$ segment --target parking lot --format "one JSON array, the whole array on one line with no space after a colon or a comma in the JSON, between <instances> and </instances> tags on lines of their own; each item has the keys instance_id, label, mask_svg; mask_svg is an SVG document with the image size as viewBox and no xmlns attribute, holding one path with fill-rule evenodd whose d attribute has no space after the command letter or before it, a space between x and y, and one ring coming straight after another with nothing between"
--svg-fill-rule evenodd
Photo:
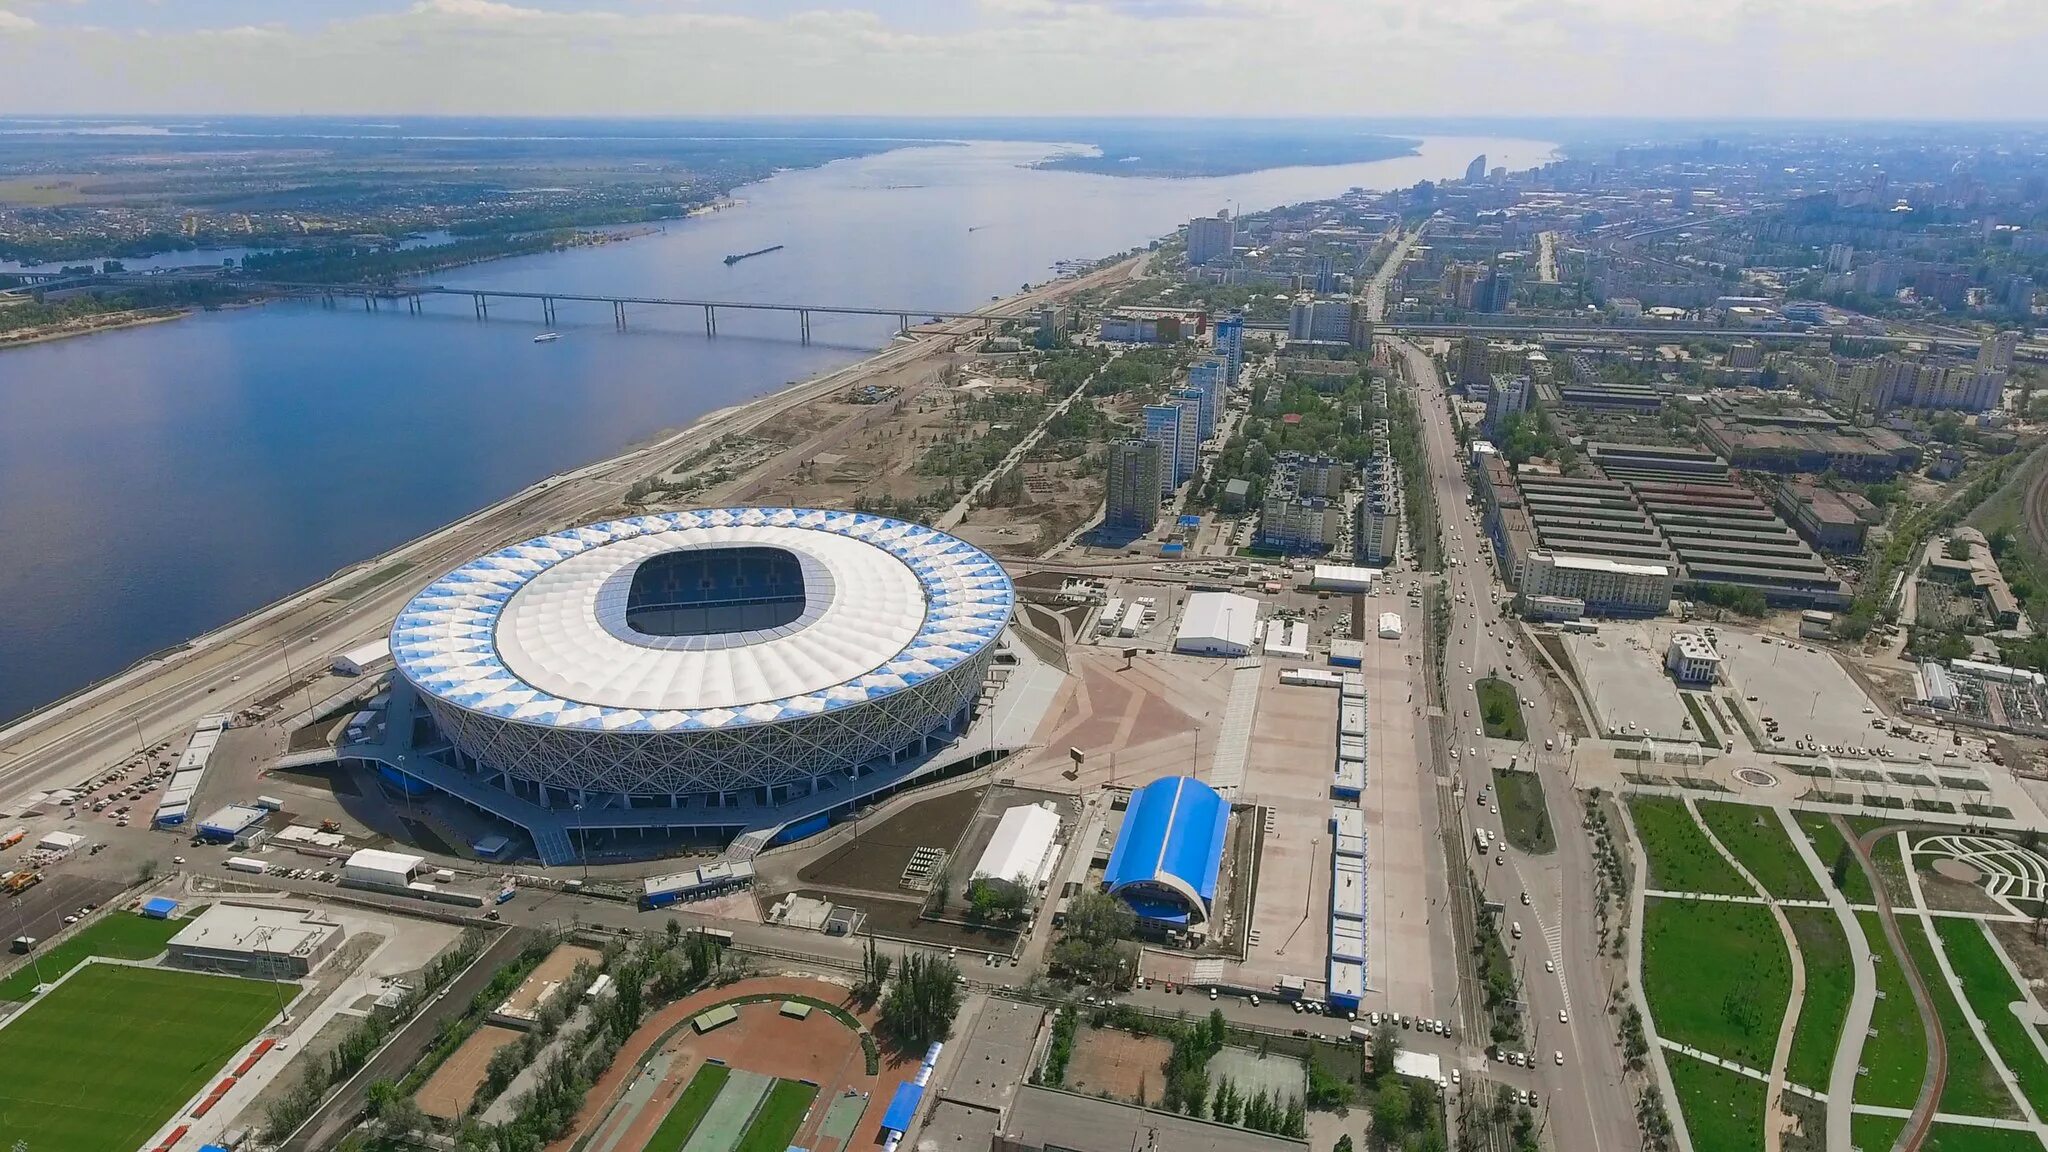
<instances>
[{"instance_id":1,"label":"parking lot","mask_svg":"<svg viewBox=\"0 0 2048 1152\"><path fill-rule=\"evenodd\" d=\"M1590 698L1602 731L1617 737L1646 737L1674 741L1692 741L1689 713L1663 667L1664 648L1654 626L1604 622L1598 635L1566 634L1562 639Z\"/></svg>"},{"instance_id":2,"label":"parking lot","mask_svg":"<svg viewBox=\"0 0 2048 1152\"><path fill-rule=\"evenodd\" d=\"M1724 680L1729 688L1744 695L1747 709L1760 720L1767 717L1776 720L1786 743L1781 749L1805 740L1827 745L1872 749L1897 743L1872 725L1880 713L1858 683L1843 670L1831 654L1813 647L1726 628L1717 628L1715 643L1724 660Z\"/></svg>"}]
</instances>

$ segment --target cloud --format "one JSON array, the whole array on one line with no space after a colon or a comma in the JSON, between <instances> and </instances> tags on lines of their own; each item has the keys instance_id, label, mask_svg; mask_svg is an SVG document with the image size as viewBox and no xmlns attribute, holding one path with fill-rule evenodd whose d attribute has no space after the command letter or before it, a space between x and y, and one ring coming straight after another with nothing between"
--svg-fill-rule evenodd
<instances>
[{"instance_id":1,"label":"cloud","mask_svg":"<svg viewBox=\"0 0 2048 1152\"><path fill-rule=\"evenodd\" d=\"M251 3L251 19L213 30L75 28L58 19L64 4L37 7L38 27L17 0L0 0L0 31L35 32L0 39L10 111L182 111L618 115L811 114L1543 115L2012 117L2048 105L2048 77L2028 49L2048 39L2048 3L2029 0L1736 0L1701 5L1690 0L974 0L931 22L932 0L796 0L766 8L731 0L572 0L446 0L400 0L401 7L321 22L269 25L276 10Z\"/></svg>"}]
</instances>

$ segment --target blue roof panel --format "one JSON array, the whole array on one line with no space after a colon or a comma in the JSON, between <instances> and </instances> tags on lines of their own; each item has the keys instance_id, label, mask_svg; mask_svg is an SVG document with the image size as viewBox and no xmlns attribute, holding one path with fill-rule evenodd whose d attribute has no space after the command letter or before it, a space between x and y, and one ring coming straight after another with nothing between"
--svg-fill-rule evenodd
<instances>
[{"instance_id":1,"label":"blue roof panel","mask_svg":"<svg viewBox=\"0 0 2048 1152\"><path fill-rule=\"evenodd\" d=\"M1228 818L1229 803L1211 787L1191 777L1167 777L1135 790L1103 880L1111 891L1128 885L1173 879L1196 892L1205 904L1214 900Z\"/></svg>"}]
</instances>

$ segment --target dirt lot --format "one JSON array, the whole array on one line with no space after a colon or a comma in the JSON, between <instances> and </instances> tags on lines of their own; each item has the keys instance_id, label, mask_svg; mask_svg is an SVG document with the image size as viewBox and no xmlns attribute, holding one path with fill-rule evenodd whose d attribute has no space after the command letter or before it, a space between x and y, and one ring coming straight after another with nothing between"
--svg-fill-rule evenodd
<instances>
[{"instance_id":1,"label":"dirt lot","mask_svg":"<svg viewBox=\"0 0 2048 1152\"><path fill-rule=\"evenodd\" d=\"M983 793L976 788L943 795L918 803L877 824L864 827L846 845L812 862L799 872L800 881L895 895L902 894L901 876L915 849L923 845L953 851L973 818Z\"/></svg>"},{"instance_id":2,"label":"dirt lot","mask_svg":"<svg viewBox=\"0 0 2048 1152\"><path fill-rule=\"evenodd\" d=\"M1164 1063L1172 1051L1171 1042L1160 1036L1138 1036L1115 1030L1088 1027L1078 1030L1066 1080L1068 1089L1090 1095L1106 1092L1116 1099L1128 1101L1143 1097L1148 1100L1157 1100L1161 1094Z\"/></svg>"},{"instance_id":3,"label":"dirt lot","mask_svg":"<svg viewBox=\"0 0 2048 1152\"><path fill-rule=\"evenodd\" d=\"M991 927L973 928L962 924L921 918L919 903L912 901L853 897L842 893L799 890L799 894L862 910L867 916L861 932L926 942L943 946L969 948L1009 955L1015 947L1017 932Z\"/></svg>"},{"instance_id":4,"label":"dirt lot","mask_svg":"<svg viewBox=\"0 0 2048 1152\"><path fill-rule=\"evenodd\" d=\"M415 1100L422 1111L431 1116L450 1120L460 1117L467 1109L484 1079L489 1062L499 1049L517 1042L522 1034L513 1029L487 1024L469 1037L434 1073L415 1095Z\"/></svg>"}]
</instances>

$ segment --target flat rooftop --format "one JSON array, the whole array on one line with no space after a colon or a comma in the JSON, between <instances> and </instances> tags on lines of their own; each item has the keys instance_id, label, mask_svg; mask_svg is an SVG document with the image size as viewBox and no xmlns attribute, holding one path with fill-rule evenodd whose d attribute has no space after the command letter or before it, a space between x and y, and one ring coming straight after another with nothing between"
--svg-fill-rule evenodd
<instances>
[{"instance_id":1,"label":"flat rooftop","mask_svg":"<svg viewBox=\"0 0 2048 1152\"><path fill-rule=\"evenodd\" d=\"M324 940L342 930L339 924L323 919L313 910L286 906L260 907L217 903L177 933L170 941L171 948L290 956L311 954Z\"/></svg>"},{"instance_id":2,"label":"flat rooftop","mask_svg":"<svg viewBox=\"0 0 2048 1152\"><path fill-rule=\"evenodd\" d=\"M1129 1152L1133 1149L1171 1149L1175 1152L1304 1152L1307 1143L1235 1127L1211 1123L1179 1115L1027 1084L1019 1089L1002 1133L1009 1141L1034 1148L1069 1150L1073 1152Z\"/></svg>"}]
</instances>

